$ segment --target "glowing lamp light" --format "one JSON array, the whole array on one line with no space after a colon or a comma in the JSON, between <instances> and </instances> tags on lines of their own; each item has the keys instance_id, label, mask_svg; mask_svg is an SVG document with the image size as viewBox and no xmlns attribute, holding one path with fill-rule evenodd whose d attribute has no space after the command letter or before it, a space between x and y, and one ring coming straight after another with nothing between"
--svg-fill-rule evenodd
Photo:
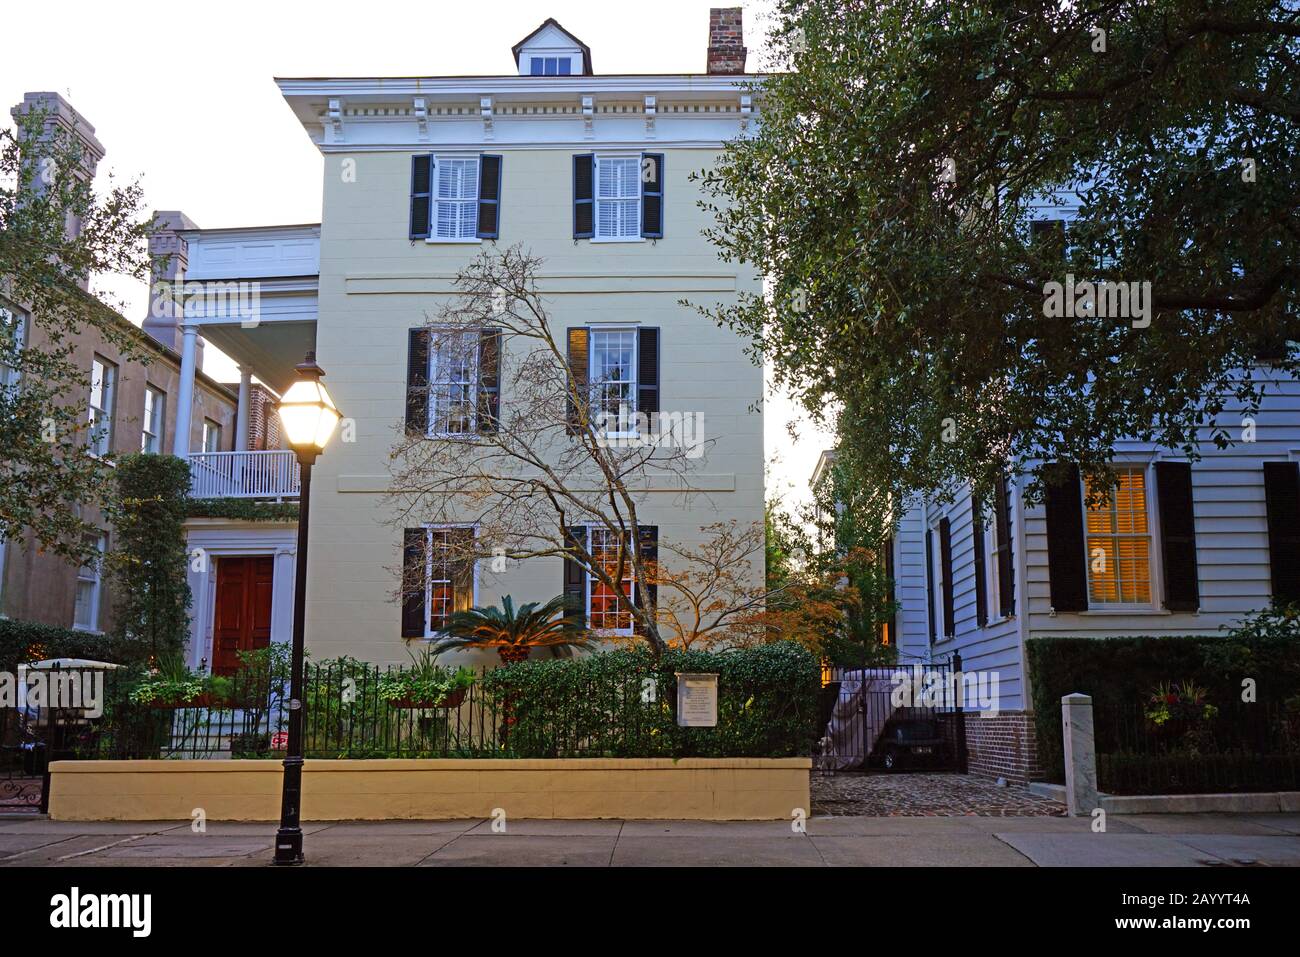
<instances>
[{"instance_id":1,"label":"glowing lamp light","mask_svg":"<svg viewBox=\"0 0 1300 957\"><path fill-rule=\"evenodd\" d=\"M338 410L321 380L325 372L316 363L314 353L308 353L305 361L295 367L299 377L283 395L277 408L289 445L299 454L313 457L322 451L332 435L341 417Z\"/></svg>"}]
</instances>

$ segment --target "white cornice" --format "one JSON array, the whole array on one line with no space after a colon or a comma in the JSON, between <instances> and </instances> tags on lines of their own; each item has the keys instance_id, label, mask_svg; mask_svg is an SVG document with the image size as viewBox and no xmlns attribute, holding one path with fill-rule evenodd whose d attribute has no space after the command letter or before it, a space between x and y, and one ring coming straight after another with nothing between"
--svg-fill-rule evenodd
<instances>
[{"instance_id":1,"label":"white cornice","mask_svg":"<svg viewBox=\"0 0 1300 957\"><path fill-rule=\"evenodd\" d=\"M760 84L764 78L760 75L695 75L645 75L546 77L513 76L372 78L277 78L275 82L287 100L303 97L354 99L374 97L408 101L413 96L474 98L480 95L517 96L522 95L532 98L573 98L583 93L598 94L606 93L638 95L680 93L738 94Z\"/></svg>"}]
</instances>

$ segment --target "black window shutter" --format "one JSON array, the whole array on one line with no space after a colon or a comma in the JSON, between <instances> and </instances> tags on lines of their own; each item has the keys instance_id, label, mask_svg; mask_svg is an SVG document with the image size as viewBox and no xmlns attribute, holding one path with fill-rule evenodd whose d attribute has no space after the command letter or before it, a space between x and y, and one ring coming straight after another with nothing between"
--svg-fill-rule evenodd
<instances>
[{"instance_id":1,"label":"black window shutter","mask_svg":"<svg viewBox=\"0 0 1300 957\"><path fill-rule=\"evenodd\" d=\"M934 547L933 543L934 537L933 529L926 532L926 571L928 635L930 644L934 644L937 635L935 612Z\"/></svg>"},{"instance_id":2,"label":"black window shutter","mask_svg":"<svg viewBox=\"0 0 1300 957\"><path fill-rule=\"evenodd\" d=\"M499 431L500 372L500 360L502 333L497 329L485 329L480 332L479 347L478 431L482 433L495 433Z\"/></svg>"},{"instance_id":3,"label":"black window shutter","mask_svg":"<svg viewBox=\"0 0 1300 957\"><path fill-rule=\"evenodd\" d=\"M499 234L499 224L502 168L502 156L483 154L480 157L480 171L477 228L477 237L485 239L497 239Z\"/></svg>"},{"instance_id":4,"label":"black window shutter","mask_svg":"<svg viewBox=\"0 0 1300 957\"><path fill-rule=\"evenodd\" d=\"M1071 466L1060 484L1046 486L1045 499L1051 606L1055 612L1075 612L1088 610L1085 544L1083 532L1082 495L1078 466Z\"/></svg>"},{"instance_id":5,"label":"black window shutter","mask_svg":"<svg viewBox=\"0 0 1300 957\"><path fill-rule=\"evenodd\" d=\"M425 637L426 632L426 589L425 584L426 566L425 555L427 530L423 528L405 528L403 539L403 559L401 635L405 638Z\"/></svg>"},{"instance_id":6,"label":"black window shutter","mask_svg":"<svg viewBox=\"0 0 1300 957\"><path fill-rule=\"evenodd\" d=\"M660 329L653 327L643 327L638 329L638 355L636 411L651 417L649 431L652 433L657 432L657 414L660 410Z\"/></svg>"},{"instance_id":7,"label":"black window shutter","mask_svg":"<svg viewBox=\"0 0 1300 957\"><path fill-rule=\"evenodd\" d=\"M643 153L641 163L641 192L642 202L641 235L645 238L663 238L664 164L664 154L656 153Z\"/></svg>"},{"instance_id":8,"label":"black window shutter","mask_svg":"<svg viewBox=\"0 0 1300 957\"><path fill-rule=\"evenodd\" d=\"M1157 462L1155 466L1161 537L1164 589L1164 607L1172 611L1196 611L1199 607L1199 591L1191 464L1179 462Z\"/></svg>"},{"instance_id":9,"label":"black window shutter","mask_svg":"<svg viewBox=\"0 0 1300 957\"><path fill-rule=\"evenodd\" d=\"M426 328L418 328L409 330L408 343L408 359L405 424L408 435L427 435L429 423L428 406L429 401L428 386L430 330Z\"/></svg>"},{"instance_id":10,"label":"black window shutter","mask_svg":"<svg viewBox=\"0 0 1300 957\"><path fill-rule=\"evenodd\" d=\"M657 566L658 554L658 526L638 525L638 552L642 567L653 570ZM657 585L653 578L645 582L636 582L634 587L639 606L653 618L653 611L657 606ZM641 622L634 620L634 633L643 635L647 632Z\"/></svg>"},{"instance_id":11,"label":"black window shutter","mask_svg":"<svg viewBox=\"0 0 1300 957\"><path fill-rule=\"evenodd\" d=\"M977 625L982 627L988 624L988 599L986 583L985 552L984 531L981 504L973 494L971 500L972 514L972 535L974 564L976 611Z\"/></svg>"},{"instance_id":12,"label":"black window shutter","mask_svg":"<svg viewBox=\"0 0 1300 957\"><path fill-rule=\"evenodd\" d=\"M1278 606L1300 601L1300 462L1266 462L1263 463L1273 601Z\"/></svg>"},{"instance_id":13,"label":"black window shutter","mask_svg":"<svg viewBox=\"0 0 1300 957\"><path fill-rule=\"evenodd\" d=\"M567 394L566 430L569 435L581 434L582 424L573 392L585 397L588 388L589 330L585 327L570 327L567 331L567 358L571 380L570 387L572 391Z\"/></svg>"},{"instance_id":14,"label":"black window shutter","mask_svg":"<svg viewBox=\"0 0 1300 957\"><path fill-rule=\"evenodd\" d=\"M594 235L594 154L577 154L573 158L574 239L589 238Z\"/></svg>"},{"instance_id":15,"label":"black window shutter","mask_svg":"<svg viewBox=\"0 0 1300 957\"><path fill-rule=\"evenodd\" d=\"M949 518L943 517L938 524L940 547L940 556L942 579L943 633L945 638L954 636L955 632L953 573L951 537L951 528Z\"/></svg>"},{"instance_id":16,"label":"black window shutter","mask_svg":"<svg viewBox=\"0 0 1300 957\"><path fill-rule=\"evenodd\" d=\"M586 569L572 554L566 554L564 559L563 578L563 591L566 601L565 617L578 618L585 626L586 620L587 590L588 581ZM574 553L586 550L586 542L587 530L585 526L573 526L564 528L565 548Z\"/></svg>"},{"instance_id":17,"label":"black window shutter","mask_svg":"<svg viewBox=\"0 0 1300 957\"><path fill-rule=\"evenodd\" d=\"M1015 585L1010 513L1010 482L1004 472L999 478L995 496L995 515L996 555L999 591L998 598L1000 616L1009 617L1014 614Z\"/></svg>"},{"instance_id":18,"label":"black window shutter","mask_svg":"<svg viewBox=\"0 0 1300 957\"><path fill-rule=\"evenodd\" d=\"M431 154L412 156L412 169L410 209L409 239L427 238L430 233L431 195Z\"/></svg>"}]
</instances>

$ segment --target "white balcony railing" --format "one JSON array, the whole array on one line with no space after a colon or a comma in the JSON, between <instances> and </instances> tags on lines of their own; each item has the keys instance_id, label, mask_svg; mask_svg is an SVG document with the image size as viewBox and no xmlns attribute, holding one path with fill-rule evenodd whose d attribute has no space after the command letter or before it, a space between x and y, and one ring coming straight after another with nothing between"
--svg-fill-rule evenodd
<instances>
[{"instance_id":1,"label":"white balcony railing","mask_svg":"<svg viewBox=\"0 0 1300 957\"><path fill-rule=\"evenodd\" d=\"M235 497L248 498L298 498L300 490L300 470L295 453L290 450L191 453L189 457L192 481L191 496L197 498Z\"/></svg>"}]
</instances>

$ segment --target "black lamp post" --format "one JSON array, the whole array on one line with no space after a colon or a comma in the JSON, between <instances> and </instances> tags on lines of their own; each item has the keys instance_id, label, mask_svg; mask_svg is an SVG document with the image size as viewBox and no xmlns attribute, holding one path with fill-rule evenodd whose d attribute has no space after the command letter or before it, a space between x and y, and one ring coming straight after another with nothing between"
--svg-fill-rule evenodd
<instances>
[{"instance_id":1,"label":"black lamp post","mask_svg":"<svg viewBox=\"0 0 1300 957\"><path fill-rule=\"evenodd\" d=\"M299 378L283 396L278 406L278 412L290 446L297 455L301 473L291 665L287 753L284 761L281 819L275 843L274 864L279 865L303 864L303 838L300 822L303 759L303 707L304 635L311 468L332 434L341 416L320 380L325 374L315 361L315 352L308 352L304 362L295 367Z\"/></svg>"}]
</instances>

